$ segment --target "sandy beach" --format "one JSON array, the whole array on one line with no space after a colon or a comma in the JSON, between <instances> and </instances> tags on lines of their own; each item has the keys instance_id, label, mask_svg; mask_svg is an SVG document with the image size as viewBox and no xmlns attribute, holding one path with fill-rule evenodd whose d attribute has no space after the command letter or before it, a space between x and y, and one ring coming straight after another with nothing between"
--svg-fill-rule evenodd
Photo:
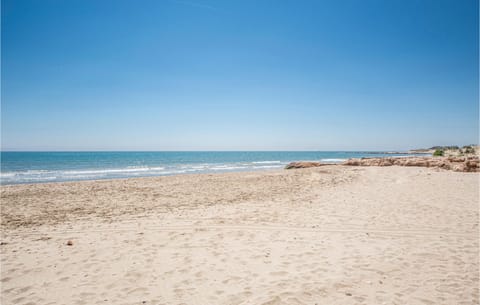
<instances>
[{"instance_id":1,"label":"sandy beach","mask_svg":"<svg viewBox=\"0 0 480 305\"><path fill-rule=\"evenodd\" d=\"M266 304L479 304L479 174L454 172L431 168L322 166L318 168L217 174L183 175L166 177L1 186L1 304Z\"/></svg>"}]
</instances>

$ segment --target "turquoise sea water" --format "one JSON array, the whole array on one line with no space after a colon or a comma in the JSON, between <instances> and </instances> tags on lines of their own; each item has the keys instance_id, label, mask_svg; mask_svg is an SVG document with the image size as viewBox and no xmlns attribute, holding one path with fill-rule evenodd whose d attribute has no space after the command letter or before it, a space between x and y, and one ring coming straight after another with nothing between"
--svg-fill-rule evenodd
<instances>
[{"instance_id":1,"label":"turquoise sea water","mask_svg":"<svg viewBox=\"0 0 480 305\"><path fill-rule=\"evenodd\" d=\"M296 152L275 152L271 151L265 152L252 151L250 152L1 152L1 184L12 184L105 179L156 176L179 174L261 170L282 168L291 161L312 160L335 163L350 158L380 156L387 155L381 152L348 152L342 151Z\"/></svg>"}]
</instances>

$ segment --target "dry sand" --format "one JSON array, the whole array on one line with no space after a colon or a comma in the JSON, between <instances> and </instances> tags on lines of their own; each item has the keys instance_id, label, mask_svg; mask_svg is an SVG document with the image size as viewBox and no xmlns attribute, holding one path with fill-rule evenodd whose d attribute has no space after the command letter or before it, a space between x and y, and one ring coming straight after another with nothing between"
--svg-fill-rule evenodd
<instances>
[{"instance_id":1,"label":"dry sand","mask_svg":"<svg viewBox=\"0 0 480 305\"><path fill-rule=\"evenodd\" d=\"M301 170L180 176L118 180L9 186L1 187L2 208L1 283L1 304L310 304L479 304L479 174L444 171L425 168L383 167L356 168L335 166Z\"/></svg>"}]
</instances>

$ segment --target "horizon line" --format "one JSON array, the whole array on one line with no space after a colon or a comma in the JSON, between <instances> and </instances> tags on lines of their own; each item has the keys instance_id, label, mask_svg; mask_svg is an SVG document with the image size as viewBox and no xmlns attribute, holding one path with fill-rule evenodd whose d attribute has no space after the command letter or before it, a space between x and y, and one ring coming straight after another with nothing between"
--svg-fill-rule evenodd
<instances>
[{"instance_id":1,"label":"horizon line","mask_svg":"<svg viewBox=\"0 0 480 305\"><path fill-rule=\"evenodd\" d=\"M378 150L366 149L359 149L337 150L327 149L329 150L0 150L0 152L64 152L407 152L413 150L427 150L432 148L416 148L414 149L382 149Z\"/></svg>"}]
</instances>

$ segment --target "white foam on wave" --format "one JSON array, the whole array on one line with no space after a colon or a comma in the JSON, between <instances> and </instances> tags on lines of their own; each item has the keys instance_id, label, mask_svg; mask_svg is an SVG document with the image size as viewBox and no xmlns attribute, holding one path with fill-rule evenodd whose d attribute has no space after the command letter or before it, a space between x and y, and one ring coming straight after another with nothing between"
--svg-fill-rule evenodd
<instances>
[{"instance_id":1,"label":"white foam on wave","mask_svg":"<svg viewBox=\"0 0 480 305\"><path fill-rule=\"evenodd\" d=\"M219 163L173 164L162 166L129 166L121 168L105 168L50 170L32 170L0 172L0 180L1 184L36 183L41 182L64 181L73 181L120 178L157 176L172 175L188 173L217 172L222 172L250 170L273 169L282 167L282 162L275 160L267 161Z\"/></svg>"},{"instance_id":2,"label":"white foam on wave","mask_svg":"<svg viewBox=\"0 0 480 305\"><path fill-rule=\"evenodd\" d=\"M110 178L122 178L148 176L154 176L171 175L187 173L215 171L225 171L267 169L279 168L282 166L280 161L260 161L251 163L209 164L176 165L167 167L148 167L144 166L140 167L113 168L76 170L30 170L14 172L2 172L0 177L2 184L8 184L36 182L61 181L90 180Z\"/></svg>"},{"instance_id":3,"label":"white foam on wave","mask_svg":"<svg viewBox=\"0 0 480 305\"><path fill-rule=\"evenodd\" d=\"M38 175L52 172L53 171L45 170L27 170L25 171L15 172L15 174L25 174L23 173L29 174Z\"/></svg>"},{"instance_id":4,"label":"white foam on wave","mask_svg":"<svg viewBox=\"0 0 480 305\"><path fill-rule=\"evenodd\" d=\"M0 180L2 184L10 184L36 182L65 181L86 180L108 178L123 178L153 175L159 175L170 174L170 172L164 172L165 168L163 167L127 167L125 168L97 169L77 170L30 170L14 172L4 172L0 173ZM176 171L179 173L183 173L186 171Z\"/></svg>"},{"instance_id":5,"label":"white foam on wave","mask_svg":"<svg viewBox=\"0 0 480 305\"><path fill-rule=\"evenodd\" d=\"M0 178L9 177L13 177L17 174L14 172L2 172L4 173L0 173Z\"/></svg>"},{"instance_id":6,"label":"white foam on wave","mask_svg":"<svg viewBox=\"0 0 480 305\"><path fill-rule=\"evenodd\" d=\"M38 177L31 176L27 177L20 177L13 179L9 179L10 182L34 181L45 181L56 180L57 178L57 176L44 176Z\"/></svg>"},{"instance_id":7,"label":"white foam on wave","mask_svg":"<svg viewBox=\"0 0 480 305\"><path fill-rule=\"evenodd\" d=\"M6 183L33 182L52 181L56 180L58 175L55 172L43 170L26 170L28 171L8 172L4 172L0 173L0 181L2 184Z\"/></svg>"},{"instance_id":8,"label":"white foam on wave","mask_svg":"<svg viewBox=\"0 0 480 305\"><path fill-rule=\"evenodd\" d=\"M163 171L160 173L158 174L163 175L169 175L180 174L188 172L188 170L166 170L168 171Z\"/></svg>"},{"instance_id":9,"label":"white foam on wave","mask_svg":"<svg viewBox=\"0 0 480 305\"><path fill-rule=\"evenodd\" d=\"M277 164L282 162L280 161L256 161L251 163L255 164Z\"/></svg>"},{"instance_id":10,"label":"white foam on wave","mask_svg":"<svg viewBox=\"0 0 480 305\"><path fill-rule=\"evenodd\" d=\"M207 165L183 165L185 166L180 166L180 168L187 169L201 170L206 168L209 166Z\"/></svg>"},{"instance_id":11,"label":"white foam on wave","mask_svg":"<svg viewBox=\"0 0 480 305\"><path fill-rule=\"evenodd\" d=\"M166 169L163 167L128 167L126 168L111 169L93 170L76 170L62 171L62 173L69 175L75 175L80 174L78 175L89 174L99 174L120 173L126 173L141 172L156 171L160 171Z\"/></svg>"},{"instance_id":12,"label":"white foam on wave","mask_svg":"<svg viewBox=\"0 0 480 305\"><path fill-rule=\"evenodd\" d=\"M214 171L223 170L228 170L241 169L245 169L249 167L241 166L235 166L221 165L223 166L219 166L208 168L211 170L216 170Z\"/></svg>"}]
</instances>

